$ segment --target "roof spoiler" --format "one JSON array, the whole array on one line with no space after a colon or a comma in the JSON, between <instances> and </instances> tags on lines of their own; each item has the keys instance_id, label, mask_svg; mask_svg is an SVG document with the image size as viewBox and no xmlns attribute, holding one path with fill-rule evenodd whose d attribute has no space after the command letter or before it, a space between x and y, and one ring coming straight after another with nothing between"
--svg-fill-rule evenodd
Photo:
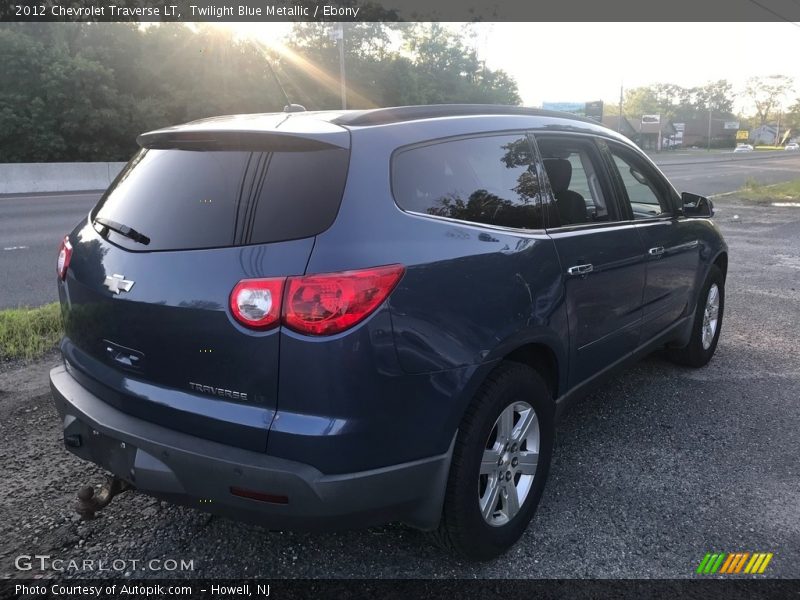
<instances>
[{"instance_id":1,"label":"roof spoiler","mask_svg":"<svg viewBox=\"0 0 800 600\"><path fill-rule=\"evenodd\" d=\"M271 151L291 152L296 151L310 151L337 148L349 149L349 135L346 131L322 133L305 133L270 131L251 131L218 129L208 130L187 130L168 128L142 134L137 137L137 142L142 148L153 149L176 149L209 151L214 150Z\"/></svg>"}]
</instances>

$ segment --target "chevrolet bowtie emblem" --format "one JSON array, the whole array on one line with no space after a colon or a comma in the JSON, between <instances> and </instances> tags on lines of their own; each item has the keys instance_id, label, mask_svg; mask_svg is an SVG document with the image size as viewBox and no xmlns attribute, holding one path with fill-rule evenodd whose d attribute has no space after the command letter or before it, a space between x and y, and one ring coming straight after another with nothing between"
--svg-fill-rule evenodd
<instances>
[{"instance_id":1,"label":"chevrolet bowtie emblem","mask_svg":"<svg viewBox=\"0 0 800 600\"><path fill-rule=\"evenodd\" d=\"M104 285L112 292L118 295L121 291L128 292L133 286L135 282L131 280L125 280L123 275L113 274L113 275L105 278Z\"/></svg>"}]
</instances>

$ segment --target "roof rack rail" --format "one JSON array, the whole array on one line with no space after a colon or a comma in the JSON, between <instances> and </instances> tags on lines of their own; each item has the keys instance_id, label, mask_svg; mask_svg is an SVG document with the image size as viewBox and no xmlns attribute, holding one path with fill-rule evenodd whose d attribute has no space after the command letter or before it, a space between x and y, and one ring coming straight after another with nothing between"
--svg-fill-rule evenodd
<instances>
[{"instance_id":1,"label":"roof rack rail","mask_svg":"<svg viewBox=\"0 0 800 600\"><path fill-rule=\"evenodd\" d=\"M568 113L520 106L484 104L434 104L351 111L332 120L334 124L350 126L377 125L432 118L456 116L483 115L521 115L558 117L598 124L598 122Z\"/></svg>"}]
</instances>

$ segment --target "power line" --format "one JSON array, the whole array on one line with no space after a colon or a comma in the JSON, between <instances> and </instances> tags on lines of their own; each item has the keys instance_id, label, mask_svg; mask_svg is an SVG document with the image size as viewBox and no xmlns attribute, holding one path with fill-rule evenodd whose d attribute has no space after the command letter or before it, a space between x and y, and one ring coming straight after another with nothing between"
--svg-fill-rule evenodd
<instances>
[{"instance_id":1,"label":"power line","mask_svg":"<svg viewBox=\"0 0 800 600\"><path fill-rule=\"evenodd\" d=\"M764 10L779 18L780 19L789 23L796 27L800 28L800 24L794 22L778 13L767 7L762 4L756 0L748 0L752 3L758 6ZM796 0L792 0L799 4Z\"/></svg>"}]
</instances>

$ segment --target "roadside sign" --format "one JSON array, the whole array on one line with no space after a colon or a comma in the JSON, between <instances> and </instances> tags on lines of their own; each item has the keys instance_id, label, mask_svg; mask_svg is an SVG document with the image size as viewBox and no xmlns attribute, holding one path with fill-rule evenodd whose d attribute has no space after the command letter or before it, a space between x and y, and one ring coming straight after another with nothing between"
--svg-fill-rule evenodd
<instances>
[{"instance_id":1,"label":"roadside sign","mask_svg":"<svg viewBox=\"0 0 800 600\"><path fill-rule=\"evenodd\" d=\"M542 108L546 110L551 110L571 113L583 116L585 114L586 104L579 102L543 102Z\"/></svg>"},{"instance_id":2,"label":"roadside sign","mask_svg":"<svg viewBox=\"0 0 800 600\"><path fill-rule=\"evenodd\" d=\"M749 131L747 130L738 130L736 136L736 140L745 140L749 139Z\"/></svg>"},{"instance_id":3,"label":"roadside sign","mask_svg":"<svg viewBox=\"0 0 800 600\"><path fill-rule=\"evenodd\" d=\"M597 121L602 123L603 113L603 109L604 105L602 100L597 101L585 102L585 115L586 117Z\"/></svg>"},{"instance_id":4,"label":"roadside sign","mask_svg":"<svg viewBox=\"0 0 800 600\"><path fill-rule=\"evenodd\" d=\"M685 130L685 123L680 122L682 123L673 123L673 126L677 133L678 132L684 132Z\"/></svg>"},{"instance_id":5,"label":"roadside sign","mask_svg":"<svg viewBox=\"0 0 800 600\"><path fill-rule=\"evenodd\" d=\"M738 130L740 125L739 121L725 121L724 124L724 129L727 130Z\"/></svg>"},{"instance_id":6,"label":"roadside sign","mask_svg":"<svg viewBox=\"0 0 800 600\"><path fill-rule=\"evenodd\" d=\"M652 124L659 124L660 122L660 115L642 115L641 122L643 124L651 123Z\"/></svg>"}]
</instances>

